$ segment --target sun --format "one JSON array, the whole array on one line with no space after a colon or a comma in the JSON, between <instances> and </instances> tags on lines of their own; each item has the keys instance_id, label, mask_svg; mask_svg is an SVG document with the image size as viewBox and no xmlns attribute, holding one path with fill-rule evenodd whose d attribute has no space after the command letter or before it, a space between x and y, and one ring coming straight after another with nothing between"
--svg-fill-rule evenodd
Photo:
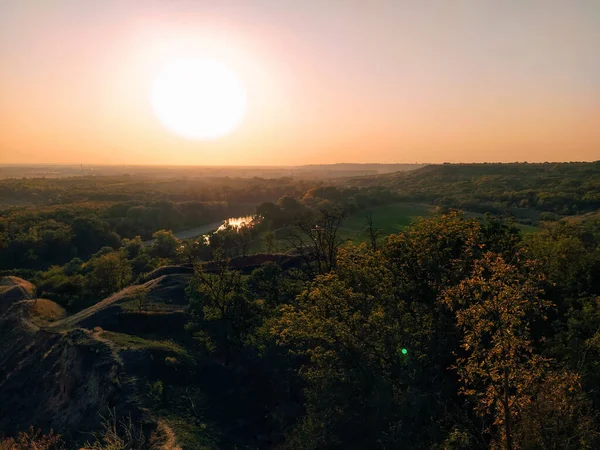
<instances>
[{"instance_id":1,"label":"sun","mask_svg":"<svg viewBox=\"0 0 600 450\"><path fill-rule=\"evenodd\" d=\"M214 139L229 134L240 125L246 112L247 98L244 87L236 75L225 66L214 60L202 59L180 59L167 64L157 75L153 84L151 96L153 108L158 118L165 127L180 136L190 139Z\"/></svg>"}]
</instances>

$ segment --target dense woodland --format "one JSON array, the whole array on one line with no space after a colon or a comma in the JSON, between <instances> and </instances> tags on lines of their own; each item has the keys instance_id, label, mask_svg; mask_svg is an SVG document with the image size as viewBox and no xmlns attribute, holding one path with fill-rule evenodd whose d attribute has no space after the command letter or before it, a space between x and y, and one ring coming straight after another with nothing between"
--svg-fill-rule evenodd
<instances>
[{"instance_id":1,"label":"dense woodland","mask_svg":"<svg viewBox=\"0 0 600 450\"><path fill-rule=\"evenodd\" d=\"M533 216L523 210L530 209L543 214L542 219L554 220L562 216L597 211L600 206L600 162L592 163L551 163L533 164L523 163L501 164L488 163L484 164L448 164L427 166L410 172L359 178L351 180L351 185L366 186L386 186L406 200L432 202L438 204L471 211L500 213L511 212L516 215L522 214L525 218Z\"/></svg>"},{"instance_id":2,"label":"dense woodland","mask_svg":"<svg viewBox=\"0 0 600 450\"><path fill-rule=\"evenodd\" d=\"M282 217L274 218L275 225L294 222L297 211L293 211L300 203L315 207L326 206L327 202L337 202L352 210L393 201L396 196L387 189L376 188L340 190L326 187L318 188L319 183L298 181L287 179L238 179L158 180L123 177L95 177L52 179L17 179L0 180L0 202L8 203L23 202L25 206L5 206L0 217L0 270L27 269L41 270L53 265L62 265L74 258L86 259L104 247L119 248L122 239L135 239L137 235L143 240L149 240L159 230L178 231L220 221L232 216L257 213L257 205L280 203L272 212ZM265 209L258 208L259 214Z\"/></svg>"},{"instance_id":3,"label":"dense woodland","mask_svg":"<svg viewBox=\"0 0 600 450\"><path fill-rule=\"evenodd\" d=\"M183 448L380 449L401 448L430 449L599 449L600 445L600 221L596 215L600 164L538 164L430 166L407 174L347 181L335 187L282 180L237 180L221 184L169 181L143 184L108 179L10 180L2 182L3 195L30 202L35 191L39 206L12 207L3 212L1 253L4 272L23 276L36 284L39 296L52 300L75 313L130 285L142 285L154 268L179 264L191 273L185 292L185 322L141 336L145 339L167 339L179 352L154 363L153 370L144 374L147 385L139 403L156 417L168 417L179 434ZM369 213L370 207L411 199L438 204L443 208L400 232L385 237ZM253 227L225 228L207 240L178 240L170 230L226 218L234 206L253 202L258 221ZM233 263L249 255L253 238L268 244L276 231L290 244L285 265L273 260L250 270L237 270ZM136 426L116 422L97 437L91 448L151 448L149 442L132 443L131 435ZM72 445L68 438L49 437L43 423L33 423L46 437L22 430L0 444L0 449L26 448L46 438L48 450ZM512 216L470 215L449 207L475 212L505 213L524 210L557 214L539 222L539 232L523 234ZM354 212L364 215L364 242L350 242L341 236L346 217ZM154 314L143 288L133 296L133 306L142 317ZM132 211L160 211L136 217ZM147 246L142 241L153 235L155 240Z\"/></svg>"}]
</instances>

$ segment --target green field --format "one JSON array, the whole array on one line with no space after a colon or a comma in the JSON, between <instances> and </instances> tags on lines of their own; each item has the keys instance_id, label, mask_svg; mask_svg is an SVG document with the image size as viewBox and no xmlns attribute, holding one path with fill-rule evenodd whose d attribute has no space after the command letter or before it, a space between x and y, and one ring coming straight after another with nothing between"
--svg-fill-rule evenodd
<instances>
[{"instance_id":1,"label":"green field","mask_svg":"<svg viewBox=\"0 0 600 450\"><path fill-rule=\"evenodd\" d=\"M340 230L341 237L352 241L356 244L369 241L369 237L366 231L367 223L367 214L371 213L374 227L381 230L381 235L385 236L399 232L405 229L419 218L430 216L435 213L436 207L431 205L403 202L377 206L370 209L357 212L350 215L345 219ZM262 237L254 239L249 246L250 253L256 253L266 251ZM522 224L518 222L514 224L525 234L536 232L540 230L537 226ZM275 251L286 251L290 249L289 243L281 238L274 241ZM465 211L466 217L483 218L483 214ZM280 232L275 234L280 236Z\"/></svg>"},{"instance_id":2,"label":"green field","mask_svg":"<svg viewBox=\"0 0 600 450\"><path fill-rule=\"evenodd\" d=\"M371 212L374 227L381 230L384 235L394 234L403 230L420 217L428 216L434 213L436 207L429 205L402 202L392 204L377 206L368 210L358 212L349 216L344 222L342 226L342 236L351 239L356 243L368 240L368 235L365 229L367 225L367 214Z\"/></svg>"}]
</instances>

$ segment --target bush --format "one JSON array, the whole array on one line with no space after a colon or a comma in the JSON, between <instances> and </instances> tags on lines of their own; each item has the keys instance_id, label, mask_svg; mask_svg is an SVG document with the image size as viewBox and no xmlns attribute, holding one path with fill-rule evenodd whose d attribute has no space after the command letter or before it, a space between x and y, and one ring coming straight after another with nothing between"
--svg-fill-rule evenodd
<instances>
[{"instance_id":1,"label":"bush","mask_svg":"<svg viewBox=\"0 0 600 450\"><path fill-rule=\"evenodd\" d=\"M28 431L19 433L16 438L2 438L0 435L0 450L62 450L66 448L60 435L56 434L51 430L48 434L43 434L42 430L36 430L31 426Z\"/></svg>"}]
</instances>

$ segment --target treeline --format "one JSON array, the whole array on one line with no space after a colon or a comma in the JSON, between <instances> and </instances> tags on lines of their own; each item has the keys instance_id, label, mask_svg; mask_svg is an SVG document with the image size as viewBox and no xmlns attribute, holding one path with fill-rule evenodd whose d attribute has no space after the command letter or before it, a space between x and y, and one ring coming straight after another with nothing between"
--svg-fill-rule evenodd
<instances>
[{"instance_id":1,"label":"treeline","mask_svg":"<svg viewBox=\"0 0 600 450\"><path fill-rule=\"evenodd\" d=\"M524 239L511 224L490 218L480 222L454 213L420 221L405 232L390 236L376 246L345 246L338 238L334 213L316 218L312 228L297 231L306 244L297 246L297 253L311 256L300 269L286 272L272 264L259 269L246 279L222 264L217 272L207 273L198 268L189 289L191 320L187 328L199 349L235 372L253 373L254 386L244 388L260 398L251 406L269 420L257 424L270 440L263 447L303 449L338 448L507 448L597 448L600 444L600 380L597 369L600 358L600 225L561 223Z\"/></svg>"},{"instance_id":2,"label":"treeline","mask_svg":"<svg viewBox=\"0 0 600 450\"><path fill-rule=\"evenodd\" d=\"M201 261L209 261L217 256L231 258L248 255L253 244L263 251L272 252L274 235L270 230L278 228L281 234L287 238L287 250L292 249L299 242L293 231L299 227L310 228L316 217L330 217L334 211L341 210L350 205L356 205L355 190L342 191L335 188L326 188L322 191L318 189L311 189L300 199L285 195L274 203L264 202L256 208L256 223L243 225L238 227L226 226L211 234L209 240L201 236L194 239L182 240L175 237L169 225L162 222L165 227L147 236L154 241L146 246L139 234L132 238L122 238L110 228L111 223L94 217L78 218L62 229L41 232L35 228L39 239L30 238L31 251L25 252L19 250L20 239L14 240L3 250L8 259L13 251L15 257L31 257L31 261L21 259L23 266L9 266L10 260L6 261L7 273L22 276L38 285L38 295L56 302L72 312L80 310L137 281L156 268L169 264L190 264ZM139 223L148 230L158 228L161 224L144 221ZM38 270L37 257L49 268ZM168 219L169 215L163 209L162 220ZM110 207L104 211L113 211L118 204ZM378 201L384 201L387 197L381 196Z\"/></svg>"},{"instance_id":3,"label":"treeline","mask_svg":"<svg viewBox=\"0 0 600 450\"><path fill-rule=\"evenodd\" d=\"M236 209L225 202L214 203L161 201L143 205L132 202L109 204L72 205L46 208L41 210L18 210L5 213L0 219L0 270L17 269L44 269L52 265L61 265L76 257L84 260L103 247L119 248L122 238L132 239L139 235L143 240L150 239L155 231L162 229L176 230L194 227L222 220Z\"/></svg>"},{"instance_id":4,"label":"treeline","mask_svg":"<svg viewBox=\"0 0 600 450\"><path fill-rule=\"evenodd\" d=\"M376 185L390 188L405 200L434 203L438 205L483 213L490 212L499 214L525 208L533 209L546 214L541 218L554 220L559 216L578 214L594 211L600 208L600 161L591 163L551 163L535 164L521 163L499 164L454 164L432 165L410 172L353 179L349 183L354 185L367 186Z\"/></svg>"},{"instance_id":5,"label":"treeline","mask_svg":"<svg viewBox=\"0 0 600 450\"><path fill-rule=\"evenodd\" d=\"M287 195L280 198L275 202L263 202L256 209L256 213L263 218L270 228L278 228L293 225L299 220L312 212L336 208L344 211L348 214L358 211L365 210L379 205L383 205L399 201L399 197L387 188L382 187L360 188L354 187L346 188L331 186L320 186L309 189L298 198Z\"/></svg>"},{"instance_id":6,"label":"treeline","mask_svg":"<svg viewBox=\"0 0 600 450\"><path fill-rule=\"evenodd\" d=\"M152 235L153 241L151 245L145 245L139 235L132 239L125 238L103 247L85 260L76 256L63 265L53 265L44 271L24 270L13 270L9 273L25 276L37 286L36 296L54 301L72 313L85 308L132 284L140 283L148 273L158 268L173 264L189 264L212 260L219 255L230 257L243 256L247 254L248 245L254 234L248 226L237 229L226 227L210 235L210 241L201 237L189 240L180 240L169 230L159 230Z\"/></svg>"},{"instance_id":7,"label":"treeline","mask_svg":"<svg viewBox=\"0 0 600 450\"><path fill-rule=\"evenodd\" d=\"M303 183L284 179L276 180L249 179L231 180L228 184L207 186L204 182L168 181L160 180L153 183L127 178L105 178L2 180L0 185L12 186L11 195L19 197L14 188L26 197L36 194L43 195L47 202L55 204L38 207L5 208L0 217L0 270L23 269L44 270L53 265L64 265L73 258L87 259L103 247L119 248L122 239L133 239L137 236L148 241L157 230L182 230L220 221L232 216L254 213L258 204L268 205L257 210L258 214L268 214L270 204L277 217L273 216L273 224L293 224L299 210L316 209L338 205L354 210L392 201L396 198L390 191L380 188L358 189L340 189L328 187L308 187ZM122 193L124 201L110 201L109 198L120 198Z\"/></svg>"},{"instance_id":8,"label":"treeline","mask_svg":"<svg viewBox=\"0 0 600 450\"><path fill-rule=\"evenodd\" d=\"M86 177L55 179L20 179L0 180L0 197L11 203L20 201L43 205L4 208L0 217L0 270L17 269L44 269L52 265L61 265L76 257L86 259L103 247L119 248L122 238L132 239L139 235L144 240L150 239L153 233L162 229L181 230L219 221L230 216L249 212L261 201L276 199L286 194L299 195L304 192L302 184L286 180L240 179L206 180L155 180L123 176L119 177Z\"/></svg>"},{"instance_id":9,"label":"treeline","mask_svg":"<svg viewBox=\"0 0 600 450\"><path fill-rule=\"evenodd\" d=\"M215 178L208 177L200 178L173 177L167 178L158 178L143 176L117 175L119 176L90 176L59 178L29 178L0 180L0 204L4 203L8 204L27 203L38 205L53 205L89 202L108 202L137 201L146 203L161 200L169 200L175 202L190 201L213 202L247 202L256 203L296 192L303 192L314 184L285 178L231 178L227 177Z\"/></svg>"}]
</instances>

